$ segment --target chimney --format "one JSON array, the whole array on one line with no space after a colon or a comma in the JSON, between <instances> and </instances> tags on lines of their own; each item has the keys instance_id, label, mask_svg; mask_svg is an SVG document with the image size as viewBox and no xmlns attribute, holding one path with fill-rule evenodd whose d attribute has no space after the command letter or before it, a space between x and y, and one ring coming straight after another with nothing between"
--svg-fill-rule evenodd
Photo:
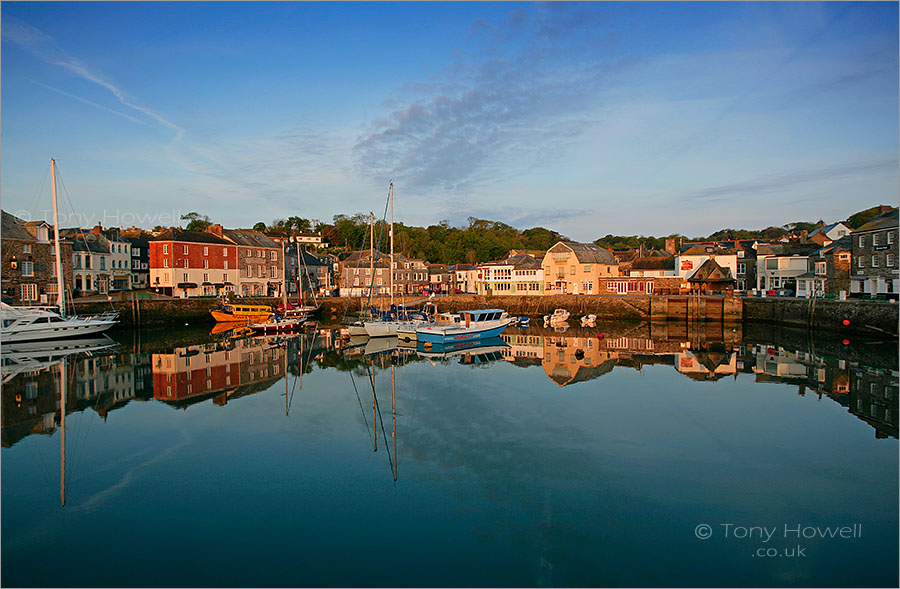
<instances>
[{"instance_id":1,"label":"chimney","mask_svg":"<svg viewBox=\"0 0 900 589\"><path fill-rule=\"evenodd\" d=\"M207 232L208 232L219 237L223 237L223 228L221 224L212 224L207 228Z\"/></svg>"},{"instance_id":2,"label":"chimney","mask_svg":"<svg viewBox=\"0 0 900 589\"><path fill-rule=\"evenodd\" d=\"M804 244L808 243L808 230L804 229L801 233L801 238L799 243Z\"/></svg>"},{"instance_id":3,"label":"chimney","mask_svg":"<svg viewBox=\"0 0 900 589\"><path fill-rule=\"evenodd\" d=\"M102 231L102 227L100 222L98 222L96 226L93 228L92 232L95 236L99 237L100 236Z\"/></svg>"},{"instance_id":4,"label":"chimney","mask_svg":"<svg viewBox=\"0 0 900 589\"><path fill-rule=\"evenodd\" d=\"M674 238L670 238L665 240L665 251L673 255L675 254L675 240Z\"/></svg>"}]
</instances>

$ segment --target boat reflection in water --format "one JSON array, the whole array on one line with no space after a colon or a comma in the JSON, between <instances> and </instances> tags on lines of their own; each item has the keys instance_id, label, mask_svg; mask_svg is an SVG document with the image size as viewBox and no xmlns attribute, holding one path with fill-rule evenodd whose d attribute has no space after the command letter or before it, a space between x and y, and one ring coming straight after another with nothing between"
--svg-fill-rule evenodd
<instances>
[{"instance_id":1,"label":"boat reflection in water","mask_svg":"<svg viewBox=\"0 0 900 589\"><path fill-rule=\"evenodd\" d=\"M432 343L420 341L416 342L416 352L418 356L432 360L447 360L458 357L461 364L479 364L504 359L504 351L510 347L500 336L478 340L471 340L462 342L438 343Z\"/></svg>"}]
</instances>

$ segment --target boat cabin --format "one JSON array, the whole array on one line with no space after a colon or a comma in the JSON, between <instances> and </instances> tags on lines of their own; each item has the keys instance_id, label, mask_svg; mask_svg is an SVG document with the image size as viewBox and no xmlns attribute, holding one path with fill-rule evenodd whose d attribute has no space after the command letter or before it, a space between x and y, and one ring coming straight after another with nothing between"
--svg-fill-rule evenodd
<instances>
[{"instance_id":1,"label":"boat cabin","mask_svg":"<svg viewBox=\"0 0 900 589\"><path fill-rule=\"evenodd\" d=\"M225 305L223 308L223 312L237 315L250 314L270 313L272 309L268 306L246 305Z\"/></svg>"},{"instance_id":2,"label":"boat cabin","mask_svg":"<svg viewBox=\"0 0 900 589\"><path fill-rule=\"evenodd\" d=\"M459 313L461 320L467 323L474 322L496 321L501 319L505 312L501 309L481 309L483 310L463 311Z\"/></svg>"}]
</instances>

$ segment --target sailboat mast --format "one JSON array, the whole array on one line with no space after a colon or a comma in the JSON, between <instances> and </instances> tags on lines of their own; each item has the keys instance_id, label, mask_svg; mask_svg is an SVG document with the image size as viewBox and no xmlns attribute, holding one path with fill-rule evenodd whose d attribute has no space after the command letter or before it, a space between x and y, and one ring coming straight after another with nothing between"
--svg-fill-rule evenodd
<instances>
[{"instance_id":1,"label":"sailboat mast","mask_svg":"<svg viewBox=\"0 0 900 589\"><path fill-rule=\"evenodd\" d=\"M390 280L390 301L392 307L393 305L394 287L393 280L394 260L393 256L394 248L394 238L393 215L393 185L391 181L390 186L390 264L390 268L389 272Z\"/></svg>"},{"instance_id":2,"label":"sailboat mast","mask_svg":"<svg viewBox=\"0 0 900 589\"><path fill-rule=\"evenodd\" d=\"M373 288L375 279L374 266L374 213L370 210L370 281L370 286L369 284L370 294Z\"/></svg>"},{"instance_id":3,"label":"sailboat mast","mask_svg":"<svg viewBox=\"0 0 900 589\"><path fill-rule=\"evenodd\" d=\"M59 232L58 208L57 201L56 174L55 160L51 158L51 177L52 199L52 208L54 231L55 263L57 278L57 304L59 307L61 316L65 316L64 280Z\"/></svg>"},{"instance_id":4,"label":"sailboat mast","mask_svg":"<svg viewBox=\"0 0 900 589\"><path fill-rule=\"evenodd\" d=\"M282 264L283 273L282 286L282 295L285 312L287 312L288 307L287 288L287 282L286 277L285 264ZM286 261L286 246L283 240L282 243L282 261Z\"/></svg>"},{"instance_id":5,"label":"sailboat mast","mask_svg":"<svg viewBox=\"0 0 900 589\"><path fill-rule=\"evenodd\" d=\"M295 242L298 260L297 276L298 280L297 282L298 292L298 306L303 306L302 289L302 277L300 274L300 257L301 257L299 241Z\"/></svg>"}]
</instances>

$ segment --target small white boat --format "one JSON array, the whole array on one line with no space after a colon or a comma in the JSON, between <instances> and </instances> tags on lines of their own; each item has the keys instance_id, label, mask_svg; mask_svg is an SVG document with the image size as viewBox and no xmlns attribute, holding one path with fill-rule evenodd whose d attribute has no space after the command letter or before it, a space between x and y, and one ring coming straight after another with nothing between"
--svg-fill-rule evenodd
<instances>
[{"instance_id":1,"label":"small white boat","mask_svg":"<svg viewBox=\"0 0 900 589\"><path fill-rule=\"evenodd\" d=\"M554 310L553 314L543 316L545 326L552 325L559 325L565 323L569 319L570 313L565 309L558 308Z\"/></svg>"},{"instance_id":2,"label":"small white boat","mask_svg":"<svg viewBox=\"0 0 900 589\"><path fill-rule=\"evenodd\" d=\"M581 327L594 327L596 322L597 316L594 314L589 314L581 317Z\"/></svg>"}]
</instances>

